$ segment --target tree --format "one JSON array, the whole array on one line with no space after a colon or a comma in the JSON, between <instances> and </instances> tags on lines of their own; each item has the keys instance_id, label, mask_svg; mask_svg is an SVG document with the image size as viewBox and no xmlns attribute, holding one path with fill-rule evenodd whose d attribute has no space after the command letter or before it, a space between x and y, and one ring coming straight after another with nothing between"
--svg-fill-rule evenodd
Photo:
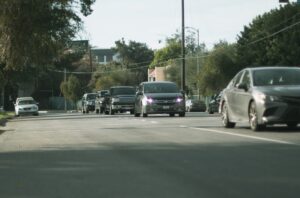
<instances>
[{"instance_id":1,"label":"tree","mask_svg":"<svg viewBox=\"0 0 300 198\"><path fill-rule=\"evenodd\" d=\"M136 74L136 78L141 82L147 80L147 69L148 69L147 65L153 60L154 54L153 50L150 49L146 44L134 41L130 41L127 45L123 38L122 40L117 41L115 42L116 46L117 47L113 48L120 56L122 61L121 64L125 66L128 70L129 69Z\"/></svg>"},{"instance_id":2,"label":"tree","mask_svg":"<svg viewBox=\"0 0 300 198\"><path fill-rule=\"evenodd\" d=\"M271 11L255 18L250 25L244 27L244 29L239 36L237 46L238 61L240 65L241 69L248 66L268 66L281 65L298 66L300 62L300 45L299 47L300 39L300 26L299 22L300 18L299 11L300 13L300 7L295 4L288 4L283 7Z\"/></svg>"},{"instance_id":3,"label":"tree","mask_svg":"<svg viewBox=\"0 0 300 198\"><path fill-rule=\"evenodd\" d=\"M2 0L0 6L0 43L1 47L0 56L0 62L4 62L7 69L22 70L27 67L32 66L40 67L43 65L50 65L58 56L60 50L64 48L69 41L74 37L81 27L82 22L75 7L79 7L82 14L86 16L92 12L91 7L95 0L41 0L28 0L24 1L16 0Z\"/></svg>"},{"instance_id":4,"label":"tree","mask_svg":"<svg viewBox=\"0 0 300 198\"><path fill-rule=\"evenodd\" d=\"M71 75L66 82L62 82L60 86L61 91L66 99L75 103L76 103L76 101L80 99L82 95L81 85L80 82L76 76L72 75Z\"/></svg>"},{"instance_id":5,"label":"tree","mask_svg":"<svg viewBox=\"0 0 300 198\"><path fill-rule=\"evenodd\" d=\"M200 72L198 79L198 85L203 95L212 95L222 90L226 86L229 81L236 73L239 69L236 63L236 48L235 44L229 44L225 41L221 41L215 45L213 49L209 54Z\"/></svg>"}]
</instances>

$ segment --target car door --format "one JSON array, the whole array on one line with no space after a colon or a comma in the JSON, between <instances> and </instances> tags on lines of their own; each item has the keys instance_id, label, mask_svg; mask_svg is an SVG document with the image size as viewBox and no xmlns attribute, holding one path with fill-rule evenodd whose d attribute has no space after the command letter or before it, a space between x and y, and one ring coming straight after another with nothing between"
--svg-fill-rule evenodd
<instances>
[{"instance_id":1,"label":"car door","mask_svg":"<svg viewBox=\"0 0 300 198\"><path fill-rule=\"evenodd\" d=\"M236 103L238 98L237 97L237 86L239 83L244 72L243 70L236 75L232 81L232 82L226 90L226 99L228 110L230 115L230 119L233 121L235 121L239 118L237 113L238 107Z\"/></svg>"},{"instance_id":2,"label":"car door","mask_svg":"<svg viewBox=\"0 0 300 198\"><path fill-rule=\"evenodd\" d=\"M248 112L249 102L251 98L251 85L250 74L249 70L245 70L245 72L244 72L240 82L236 85L235 96L235 104L236 104L235 108L236 114L238 121L248 121Z\"/></svg>"}]
</instances>

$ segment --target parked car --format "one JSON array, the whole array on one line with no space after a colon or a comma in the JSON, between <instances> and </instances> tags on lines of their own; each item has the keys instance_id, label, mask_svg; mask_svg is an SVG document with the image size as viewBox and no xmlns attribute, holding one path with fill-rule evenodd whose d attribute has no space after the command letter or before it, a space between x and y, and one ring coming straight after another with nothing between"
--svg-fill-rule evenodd
<instances>
[{"instance_id":1,"label":"parked car","mask_svg":"<svg viewBox=\"0 0 300 198\"><path fill-rule=\"evenodd\" d=\"M208 106L207 111L209 114L213 114L219 112L220 99L221 99L222 92L218 93L220 94L215 94L211 99L209 102Z\"/></svg>"},{"instance_id":2,"label":"parked car","mask_svg":"<svg viewBox=\"0 0 300 198\"><path fill-rule=\"evenodd\" d=\"M193 111L200 112L205 112L206 110L206 106L205 102L197 99L189 99L187 100L186 101L186 111L189 112Z\"/></svg>"},{"instance_id":3,"label":"parked car","mask_svg":"<svg viewBox=\"0 0 300 198\"><path fill-rule=\"evenodd\" d=\"M175 83L166 81L164 82L144 82L139 85L135 101L135 107L134 109L136 117L141 116L146 117L150 114L170 114L168 115L173 116L178 113L181 117L185 116L185 99L184 94L180 91Z\"/></svg>"},{"instance_id":4,"label":"parked car","mask_svg":"<svg viewBox=\"0 0 300 198\"><path fill-rule=\"evenodd\" d=\"M18 116L28 114L37 115L35 116L39 115L38 110L39 110L38 105L38 103L31 97L21 97L16 99L16 103L14 104L15 108L15 115Z\"/></svg>"},{"instance_id":5,"label":"parked car","mask_svg":"<svg viewBox=\"0 0 300 198\"><path fill-rule=\"evenodd\" d=\"M289 127L293 128L297 126L300 121L300 68L296 67L262 67L258 68L248 68L241 71L233 78L227 87L223 92L220 109L222 113L222 120L225 127L230 128L234 127L237 122L249 122L252 130L257 131L263 129L266 125L273 124L285 124Z\"/></svg>"},{"instance_id":6,"label":"parked car","mask_svg":"<svg viewBox=\"0 0 300 198\"><path fill-rule=\"evenodd\" d=\"M94 111L95 109L95 103L96 95L98 94L94 93L85 93L82 98L81 103L82 101L82 113L89 113L90 111Z\"/></svg>"},{"instance_id":7,"label":"parked car","mask_svg":"<svg viewBox=\"0 0 300 198\"><path fill-rule=\"evenodd\" d=\"M104 101L105 109L104 108L105 114L115 115L113 114L117 113L123 113L127 111L128 111L132 114L133 114L134 104L135 92L135 88L131 86L115 86L110 88L109 92L106 96Z\"/></svg>"},{"instance_id":8,"label":"parked car","mask_svg":"<svg viewBox=\"0 0 300 198\"><path fill-rule=\"evenodd\" d=\"M107 90L103 90L96 92L98 93L95 100L95 110L97 114L102 113L104 112L105 106L104 102L105 98L105 96L110 92Z\"/></svg>"}]
</instances>

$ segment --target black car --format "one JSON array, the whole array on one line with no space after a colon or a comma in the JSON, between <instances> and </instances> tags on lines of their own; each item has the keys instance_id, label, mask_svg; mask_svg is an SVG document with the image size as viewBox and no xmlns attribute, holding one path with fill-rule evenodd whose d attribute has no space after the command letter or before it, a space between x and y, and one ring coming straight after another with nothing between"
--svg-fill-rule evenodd
<instances>
[{"instance_id":1,"label":"black car","mask_svg":"<svg viewBox=\"0 0 300 198\"><path fill-rule=\"evenodd\" d=\"M190 99L186 100L186 112L205 112L206 110L206 106L205 102L197 99Z\"/></svg>"},{"instance_id":2,"label":"black car","mask_svg":"<svg viewBox=\"0 0 300 198\"><path fill-rule=\"evenodd\" d=\"M103 90L96 92L98 93L96 97L95 104L95 110L97 114L102 113L104 112L105 106L105 96L110 92L107 90Z\"/></svg>"},{"instance_id":3,"label":"black car","mask_svg":"<svg viewBox=\"0 0 300 198\"><path fill-rule=\"evenodd\" d=\"M94 111L95 109L95 103L96 95L98 94L94 93L87 93L85 94L84 94L81 101L82 103L82 113L89 113L90 111Z\"/></svg>"},{"instance_id":4,"label":"black car","mask_svg":"<svg viewBox=\"0 0 300 198\"><path fill-rule=\"evenodd\" d=\"M257 131L264 128L266 125L279 124L285 124L291 128L296 128L300 120L300 67L260 67L258 68L247 68L239 72L231 81L227 87L223 92L220 107L222 114L222 120L225 127L229 128L234 127L236 122L249 122L252 130Z\"/></svg>"},{"instance_id":5,"label":"black car","mask_svg":"<svg viewBox=\"0 0 300 198\"><path fill-rule=\"evenodd\" d=\"M104 101L105 105L105 114L109 114L112 115L119 112L119 113L123 113L129 111L132 115L134 111L134 110L135 88L131 86L115 86L110 88L109 92L106 96Z\"/></svg>"},{"instance_id":6,"label":"black car","mask_svg":"<svg viewBox=\"0 0 300 198\"><path fill-rule=\"evenodd\" d=\"M137 117L141 115L146 118L149 114L169 114L172 118L176 113L181 117L185 116L185 99L184 94L180 91L175 83L171 82L163 81L165 82L144 82L139 85L138 91L136 95L135 104L135 116Z\"/></svg>"},{"instance_id":7,"label":"black car","mask_svg":"<svg viewBox=\"0 0 300 198\"><path fill-rule=\"evenodd\" d=\"M210 114L218 113L219 112L219 108L221 96L221 92L218 94L214 94L216 95L212 96L211 100L209 102L207 112Z\"/></svg>"}]
</instances>

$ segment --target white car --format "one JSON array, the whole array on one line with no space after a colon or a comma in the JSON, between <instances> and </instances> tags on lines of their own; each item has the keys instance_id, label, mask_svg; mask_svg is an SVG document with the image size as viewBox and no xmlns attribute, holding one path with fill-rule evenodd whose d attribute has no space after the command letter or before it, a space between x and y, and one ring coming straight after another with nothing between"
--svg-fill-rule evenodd
<instances>
[{"instance_id":1,"label":"white car","mask_svg":"<svg viewBox=\"0 0 300 198\"><path fill-rule=\"evenodd\" d=\"M38 103L31 97L20 97L22 98L17 98L15 105L15 115L18 116L26 114L38 115Z\"/></svg>"}]
</instances>

